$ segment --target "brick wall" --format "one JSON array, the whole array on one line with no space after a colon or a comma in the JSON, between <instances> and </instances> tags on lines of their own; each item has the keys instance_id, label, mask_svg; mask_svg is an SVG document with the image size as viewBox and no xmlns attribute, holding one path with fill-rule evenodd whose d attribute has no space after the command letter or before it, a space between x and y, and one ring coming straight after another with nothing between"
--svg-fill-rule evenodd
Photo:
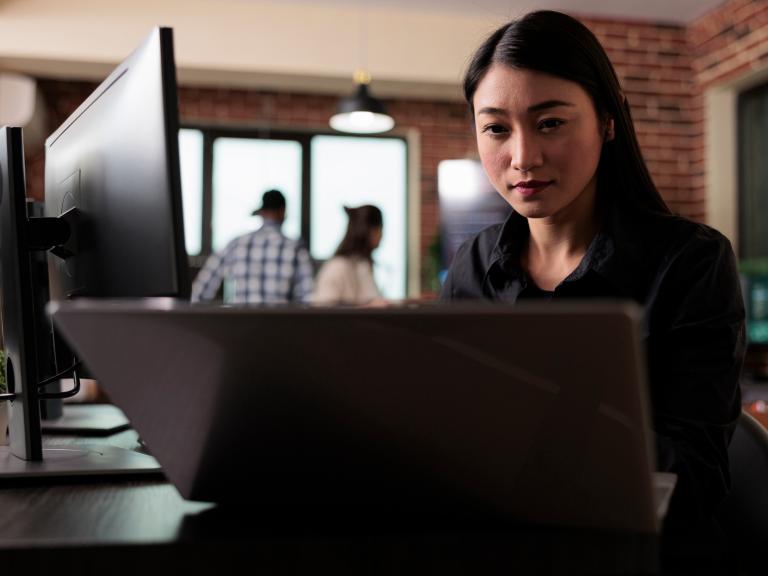
<instances>
[{"instance_id":1,"label":"brick wall","mask_svg":"<svg viewBox=\"0 0 768 576\"><path fill-rule=\"evenodd\" d=\"M420 243L423 253L436 236L438 228L437 197L437 165L442 159L461 158L474 149L473 135L465 106L461 103L411 100L387 100L386 104L398 127L415 129L419 132L421 144L420 171L421 202ZM302 94L270 93L241 90L189 89L183 87L180 91L180 114L182 121L208 123L217 121L269 124L284 127L327 130L329 117L334 113L338 97Z\"/></svg>"},{"instance_id":2,"label":"brick wall","mask_svg":"<svg viewBox=\"0 0 768 576\"><path fill-rule=\"evenodd\" d=\"M693 23L688 29L688 38L692 48L693 60L692 64L697 86L702 89L737 78L754 70L768 68L768 0L731 0Z\"/></svg>"},{"instance_id":3,"label":"brick wall","mask_svg":"<svg viewBox=\"0 0 768 576\"><path fill-rule=\"evenodd\" d=\"M604 46L615 68L629 102L642 151L656 185L672 210L686 216L702 221L706 218L704 190L695 186L692 174L704 168L695 164L695 153L698 141L695 136L698 103L692 97L694 90L690 51L684 27L635 22L584 20Z\"/></svg>"},{"instance_id":4,"label":"brick wall","mask_svg":"<svg viewBox=\"0 0 768 576\"><path fill-rule=\"evenodd\" d=\"M703 92L707 87L759 66L768 66L768 1L733 0L687 27L663 25L644 22L591 19L584 20L602 42L615 66L630 103L643 153L661 193L674 211L701 221L706 221L704 147ZM180 92L180 112L182 121L210 124L221 122L303 128L327 128L327 120L334 110L336 99L327 95L264 92L252 90L181 87ZM476 149L463 103L416 100L391 100L386 102L399 127L417 129L421 139L421 250L424 263L426 250L436 235L438 224L437 195L437 165L441 160L465 157ZM91 83L42 80L39 85L50 108L51 132L88 95L95 85ZM42 198L43 159L40 151L28 155L28 178L32 196ZM423 286L429 286L429 279L423 278Z\"/></svg>"},{"instance_id":5,"label":"brick wall","mask_svg":"<svg viewBox=\"0 0 768 576\"><path fill-rule=\"evenodd\" d=\"M695 92L695 130L695 163L697 170L694 186L697 195L702 196L706 193L705 139L706 135L703 100L705 91L713 86L736 80L755 71L768 68L768 0L731 0L688 26L687 35L692 57L691 61Z\"/></svg>"},{"instance_id":6,"label":"brick wall","mask_svg":"<svg viewBox=\"0 0 768 576\"><path fill-rule=\"evenodd\" d=\"M181 87L179 91L179 109L182 122L212 125L219 123L261 126L265 124L288 128L328 130L328 118L334 113L338 98L325 95L269 92L250 90ZM438 229L437 188L437 164L444 159L462 158L474 150L473 135L464 103L412 100L394 100L385 102L398 127L418 129L420 137L421 206L420 243L423 254L435 237ZM39 86L49 107L49 131L53 131L90 93L96 87L94 83L41 80ZM39 151L27 155L27 173L30 195L39 199L43 197L43 153ZM423 278L423 286L429 286L430 278Z\"/></svg>"},{"instance_id":7,"label":"brick wall","mask_svg":"<svg viewBox=\"0 0 768 576\"><path fill-rule=\"evenodd\" d=\"M693 23L688 30L688 38L693 57L692 66L698 98L703 98L703 94L707 89L720 84L729 83L760 70L768 69L768 0L731 0ZM750 346L745 359L744 373L763 380L768 378L768 346ZM698 152L704 172L705 122L702 112L697 119L699 138ZM701 181L700 190L705 191L705 185ZM766 414L756 414L764 419Z\"/></svg>"}]
</instances>

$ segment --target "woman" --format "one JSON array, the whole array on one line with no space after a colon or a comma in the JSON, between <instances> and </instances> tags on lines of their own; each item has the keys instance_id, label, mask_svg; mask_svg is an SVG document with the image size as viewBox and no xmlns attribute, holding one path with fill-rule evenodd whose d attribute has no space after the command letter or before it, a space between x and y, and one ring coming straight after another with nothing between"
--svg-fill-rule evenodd
<instances>
[{"instance_id":1,"label":"woman","mask_svg":"<svg viewBox=\"0 0 768 576\"><path fill-rule=\"evenodd\" d=\"M376 206L364 205L356 208L344 207L349 219L346 233L333 257L324 264L317 275L312 301L317 304L336 305L379 305L385 302L380 293L374 280L372 252L379 246L382 237L383 225L382 213Z\"/></svg>"},{"instance_id":2,"label":"woman","mask_svg":"<svg viewBox=\"0 0 768 576\"><path fill-rule=\"evenodd\" d=\"M539 10L495 31L476 52L465 75L464 92L473 117L479 155L492 184L514 209L506 223L485 230L458 250L441 295L446 300L478 298L510 302L529 299L593 298L632 299L645 307L644 330L659 470L675 472L679 478L664 528L662 547L668 558L692 554L717 554L720 536L714 515L729 486L727 447L741 408L738 381L744 350L744 311L734 256L728 240L711 228L672 215L652 181L641 154L627 103L609 59L593 34L575 19L556 12Z\"/></svg>"}]
</instances>

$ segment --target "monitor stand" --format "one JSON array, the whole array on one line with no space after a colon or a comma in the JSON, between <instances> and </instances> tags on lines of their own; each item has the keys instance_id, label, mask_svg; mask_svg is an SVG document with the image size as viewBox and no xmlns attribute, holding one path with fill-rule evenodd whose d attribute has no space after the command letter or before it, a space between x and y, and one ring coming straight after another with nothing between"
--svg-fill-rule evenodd
<instances>
[{"instance_id":1,"label":"monitor stand","mask_svg":"<svg viewBox=\"0 0 768 576\"><path fill-rule=\"evenodd\" d=\"M59 394L41 393L38 360L48 347L42 341L36 309L40 303L36 282L41 277L32 272L40 262L35 255L61 245L69 239L71 229L66 219L28 218L22 132L20 127L0 127L0 246L2 250L0 261L0 276L2 292L2 324L5 354L5 366L8 391L4 399L11 402L9 427L10 447L0 446L0 478L58 477L77 476L109 476L131 474L161 474L161 467L151 455L109 446L88 447L80 445L43 449L40 419L40 401L61 398Z\"/></svg>"},{"instance_id":2,"label":"monitor stand","mask_svg":"<svg viewBox=\"0 0 768 576\"><path fill-rule=\"evenodd\" d=\"M117 407L107 402L98 400L98 384L92 379L80 378L80 390L75 398L80 398L82 401L66 402L61 399L41 401L41 418L40 422L43 433L52 434L98 436L107 436L121 431L130 427L130 422L124 413ZM48 387L46 391L57 392L74 389L74 382L69 378L65 378Z\"/></svg>"},{"instance_id":3,"label":"monitor stand","mask_svg":"<svg viewBox=\"0 0 768 576\"><path fill-rule=\"evenodd\" d=\"M49 434L61 434L106 436L129 428L130 424L126 416L118 407L108 404L64 404L62 408L63 413L59 418L41 419L42 432Z\"/></svg>"},{"instance_id":4,"label":"monitor stand","mask_svg":"<svg viewBox=\"0 0 768 576\"><path fill-rule=\"evenodd\" d=\"M161 467L155 458L147 454L112 446L81 446L69 448L55 448L43 449L43 459L39 461L24 460L12 454L9 446L0 446L0 481L5 480L32 478L61 478L118 476L133 475L141 476L162 475Z\"/></svg>"}]
</instances>

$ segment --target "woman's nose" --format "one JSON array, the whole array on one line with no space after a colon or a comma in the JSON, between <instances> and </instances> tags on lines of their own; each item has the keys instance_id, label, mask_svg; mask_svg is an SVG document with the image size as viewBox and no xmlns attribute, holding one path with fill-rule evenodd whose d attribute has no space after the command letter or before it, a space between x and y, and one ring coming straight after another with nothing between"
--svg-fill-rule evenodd
<instances>
[{"instance_id":1,"label":"woman's nose","mask_svg":"<svg viewBox=\"0 0 768 576\"><path fill-rule=\"evenodd\" d=\"M518 131L511 139L511 148L510 155L512 168L521 172L527 172L536 167L541 165L543 159L541 149L535 136L521 131Z\"/></svg>"}]
</instances>

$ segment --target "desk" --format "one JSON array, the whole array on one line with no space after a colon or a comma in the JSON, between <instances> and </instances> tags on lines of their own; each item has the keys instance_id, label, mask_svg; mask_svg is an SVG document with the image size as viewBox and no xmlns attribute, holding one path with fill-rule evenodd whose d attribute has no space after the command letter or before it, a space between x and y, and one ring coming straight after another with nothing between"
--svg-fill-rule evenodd
<instances>
[{"instance_id":1,"label":"desk","mask_svg":"<svg viewBox=\"0 0 768 576\"><path fill-rule=\"evenodd\" d=\"M208 509L212 505L184 501L172 485L158 474L143 479L81 480L4 480L0 486L0 548L55 543L59 544L78 543L100 544L146 542L170 542L177 537L181 523L186 516ZM111 445L128 449L140 449L135 430L130 430L105 438L56 436L46 437L43 445L47 448L78 445Z\"/></svg>"},{"instance_id":2,"label":"desk","mask_svg":"<svg viewBox=\"0 0 768 576\"><path fill-rule=\"evenodd\" d=\"M263 574L487 574L515 572L557 574L584 573L655 573L657 544L655 538L570 530L534 529L514 529L510 531L430 534L411 533L406 525L400 533L380 533L370 528L348 527L322 534L297 531L275 533L258 524L258 514L230 514L209 504L184 501L172 485L161 478L118 481L6 481L0 484L0 568L6 574L35 574L53 571L57 574L154 574L164 570L192 574L215 571L222 574L236 573L235 564L242 563ZM127 431L105 438L45 437L45 448L77 444L107 444L134 449L139 447L135 431Z\"/></svg>"}]
</instances>

